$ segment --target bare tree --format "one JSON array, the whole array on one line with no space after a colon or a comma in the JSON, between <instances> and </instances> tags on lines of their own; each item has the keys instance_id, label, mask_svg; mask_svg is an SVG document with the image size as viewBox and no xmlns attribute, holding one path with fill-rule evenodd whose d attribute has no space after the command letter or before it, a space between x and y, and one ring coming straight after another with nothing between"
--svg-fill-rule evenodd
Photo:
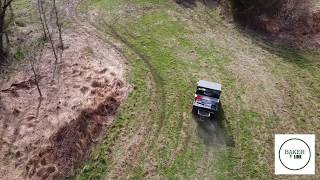
<instances>
[{"instance_id":1,"label":"bare tree","mask_svg":"<svg viewBox=\"0 0 320 180\"><path fill-rule=\"evenodd\" d=\"M4 63L6 61L6 57L8 52L7 53L7 49L5 46L5 40L8 48L9 40L7 33L7 30L6 32L9 23L7 22L6 21L6 17L8 8L12 10L11 5L11 3L14 1L12 0L0 0L0 37L0 64Z\"/></svg>"},{"instance_id":2,"label":"bare tree","mask_svg":"<svg viewBox=\"0 0 320 180\"><path fill-rule=\"evenodd\" d=\"M31 43L28 47L30 51L29 52L29 61L32 73L33 73L33 80L36 86L37 90L39 94L38 103L36 114L36 117L38 117L40 110L43 98L43 95L40 86L40 79L41 81L40 72L40 67L37 67L38 61L39 63L42 59L42 57L44 49L44 41L38 41L38 43Z\"/></svg>"},{"instance_id":3,"label":"bare tree","mask_svg":"<svg viewBox=\"0 0 320 180\"><path fill-rule=\"evenodd\" d=\"M29 63L31 64L31 69L33 73L34 77L34 79L39 95L41 99L42 97L42 95L41 90L39 86L39 79L40 79L38 74L37 73L35 69L34 64L33 62Z\"/></svg>"},{"instance_id":4,"label":"bare tree","mask_svg":"<svg viewBox=\"0 0 320 180\"><path fill-rule=\"evenodd\" d=\"M58 58L57 52L55 47L51 32L48 24L48 19L46 13L46 11L44 11L44 2L42 0L38 0L39 13L41 13L40 16L42 16L43 24L47 33L47 35L49 39L50 44L53 52L53 54L55 58L55 64L57 64L59 59Z\"/></svg>"},{"instance_id":5,"label":"bare tree","mask_svg":"<svg viewBox=\"0 0 320 180\"><path fill-rule=\"evenodd\" d=\"M31 49L30 53L31 53L29 61L34 78L34 81L38 91L40 99L41 100L43 96L41 90L39 83L40 85L40 77L39 73L38 73L36 68L35 63L41 61L43 53L44 45L44 44L40 42L41 43L36 43L36 45L31 47ZM40 52L39 50L40 48Z\"/></svg>"},{"instance_id":6,"label":"bare tree","mask_svg":"<svg viewBox=\"0 0 320 180\"><path fill-rule=\"evenodd\" d=\"M57 10L56 0L53 0L53 9L55 14L56 24L58 30L59 38L59 49L60 47L63 51L64 47L62 35L62 23L60 22L60 18L58 8Z\"/></svg>"},{"instance_id":7,"label":"bare tree","mask_svg":"<svg viewBox=\"0 0 320 180\"><path fill-rule=\"evenodd\" d=\"M43 8L42 3L44 3L40 0L37 0L37 7L39 15L40 23L41 23L43 32L44 40L47 40L47 36L46 27L43 17Z\"/></svg>"}]
</instances>

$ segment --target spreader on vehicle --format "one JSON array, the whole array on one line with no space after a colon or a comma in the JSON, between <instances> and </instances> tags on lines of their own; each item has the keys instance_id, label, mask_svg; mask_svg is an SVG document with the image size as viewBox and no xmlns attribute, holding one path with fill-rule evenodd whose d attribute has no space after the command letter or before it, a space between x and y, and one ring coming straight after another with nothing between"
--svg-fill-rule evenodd
<instances>
[{"instance_id":1,"label":"spreader on vehicle","mask_svg":"<svg viewBox=\"0 0 320 180\"><path fill-rule=\"evenodd\" d=\"M218 83L211 82L203 80L200 80L197 85L197 87L193 104L192 112L196 115L200 116L201 117L213 118L215 114L218 110L219 108L221 91L222 85Z\"/></svg>"}]
</instances>

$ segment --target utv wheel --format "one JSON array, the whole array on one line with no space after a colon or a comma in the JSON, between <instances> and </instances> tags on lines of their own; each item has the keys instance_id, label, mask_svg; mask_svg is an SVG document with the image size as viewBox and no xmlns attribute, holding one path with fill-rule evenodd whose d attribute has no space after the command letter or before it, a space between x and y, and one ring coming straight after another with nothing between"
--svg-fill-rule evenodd
<instances>
[{"instance_id":1,"label":"utv wheel","mask_svg":"<svg viewBox=\"0 0 320 180\"><path fill-rule=\"evenodd\" d=\"M215 116L216 115L211 113L209 119L211 120L209 121L214 121Z\"/></svg>"},{"instance_id":2,"label":"utv wheel","mask_svg":"<svg viewBox=\"0 0 320 180\"><path fill-rule=\"evenodd\" d=\"M195 116L197 113L197 108L193 107L192 110L192 112Z\"/></svg>"}]
</instances>

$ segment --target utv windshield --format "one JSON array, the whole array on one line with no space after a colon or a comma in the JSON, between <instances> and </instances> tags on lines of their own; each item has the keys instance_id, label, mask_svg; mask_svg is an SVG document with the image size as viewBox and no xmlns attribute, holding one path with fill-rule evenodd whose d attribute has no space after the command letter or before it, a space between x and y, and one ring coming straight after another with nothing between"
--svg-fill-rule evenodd
<instances>
[{"instance_id":1,"label":"utv windshield","mask_svg":"<svg viewBox=\"0 0 320 180\"><path fill-rule=\"evenodd\" d=\"M198 86L196 93L196 94L206 96L215 98L219 99L220 97L220 91L210 89L199 87Z\"/></svg>"}]
</instances>

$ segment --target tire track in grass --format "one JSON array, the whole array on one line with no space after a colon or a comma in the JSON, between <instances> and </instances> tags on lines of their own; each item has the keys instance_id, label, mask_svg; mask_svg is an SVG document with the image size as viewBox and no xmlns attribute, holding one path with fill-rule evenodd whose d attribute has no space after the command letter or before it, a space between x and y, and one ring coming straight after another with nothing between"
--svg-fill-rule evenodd
<instances>
[{"instance_id":1,"label":"tire track in grass","mask_svg":"<svg viewBox=\"0 0 320 180\"><path fill-rule=\"evenodd\" d=\"M159 115L159 123L157 128L149 143L143 142L147 145L146 150L143 154L139 155L136 156L135 159L142 159L142 162L145 158L145 157L149 155L153 145L154 145L158 138L163 127L165 119L166 107L166 95L164 87L165 83L164 79L161 76L158 71L150 62L150 58L145 55L137 48L131 43L122 35L121 36L117 30L116 30L114 26L110 25L103 20L105 19L102 19L102 24L109 29L110 32L109 32L111 36L125 45L137 55L144 63L148 69L149 69L155 83L157 101L158 99L159 101L160 110ZM127 162L125 163L130 165L129 166L125 171L130 173L133 169L134 168L134 164L129 163L131 162ZM125 30L126 29L122 27L120 27L126 31L125 35L130 37L131 38L135 38L132 34ZM124 170L122 169L120 170L122 171Z\"/></svg>"},{"instance_id":2,"label":"tire track in grass","mask_svg":"<svg viewBox=\"0 0 320 180\"><path fill-rule=\"evenodd\" d=\"M114 27L106 23L104 19L102 19L103 25L104 25L110 30L109 35L110 35L114 38L122 43L132 50L145 64L150 71L156 84L157 91L160 96L161 103L160 104L160 124L157 132L158 135L163 125L163 122L165 118L165 112L166 97L164 87L165 84L163 79L156 68L151 64L149 58L142 53L137 48L118 33L114 28ZM77 3L75 8L74 11L74 17L73 17L77 24L83 27L90 34L93 32L87 29L90 28L92 31L93 29L98 33L97 36L119 52L119 55L123 56L126 60L127 59L124 55L124 53L121 48L120 48L112 42L105 37L106 31L102 31L88 20L87 19L87 23L83 23L80 19L81 17L78 12L79 7L84 1L85 0L81 0L81 1ZM127 35L131 36L133 35L129 34Z\"/></svg>"},{"instance_id":3,"label":"tire track in grass","mask_svg":"<svg viewBox=\"0 0 320 180\"><path fill-rule=\"evenodd\" d=\"M134 45L127 41L131 41L128 39L135 39L136 37L131 34L126 28L127 27L118 27L124 32L120 32L117 28L116 30L113 26L109 25L105 22L104 21L104 25L108 27L108 29L112 29L112 32L117 34L118 39L122 39L123 43L127 44L128 46L129 44L132 49L135 49L135 52L139 54L139 56L144 58L145 62L148 63L151 67L149 68L153 68L149 61L150 58L141 53L140 52ZM154 143L158 138L160 134L160 132L162 128L163 122L160 127L157 130L155 135L151 138L149 145L147 145L146 152L139 156L137 156L138 161L142 164L148 163L146 161L147 156L150 155L150 151L153 151L152 147ZM171 163L176 159L175 157L185 153L185 150L188 143L190 139L190 134L186 133L186 137L184 137L185 140L177 146L175 151L174 152L169 164L173 164ZM183 122L187 117L183 112L185 111L181 111L179 117L181 117L177 127L182 134L182 130ZM136 167L137 163L135 163L127 169L126 170L128 175L130 175L135 172L133 171L136 170L141 167ZM163 117L160 117L164 120L165 113L166 107L162 108L162 113ZM162 83L158 83L162 85L161 89L162 88L163 88L164 83L164 79L159 79L163 82ZM146 170L145 168L145 173L149 172L148 167ZM179 107L180 107L184 104L179 103ZM165 103L167 102L163 101L164 105L167 104ZM153 72L157 71L155 68ZM154 76L158 77L160 76L156 75Z\"/></svg>"},{"instance_id":4,"label":"tire track in grass","mask_svg":"<svg viewBox=\"0 0 320 180\"><path fill-rule=\"evenodd\" d=\"M99 30L86 19L83 20L78 12L79 8L82 3L86 1L87 0L75 0L70 2L72 3L70 10L71 12L70 14L72 18L77 25L89 35L97 38L100 39L117 51L118 55L120 55L123 59L127 59L127 57L125 57L123 50L116 45L107 38L105 36L105 32L103 32Z\"/></svg>"},{"instance_id":5,"label":"tire track in grass","mask_svg":"<svg viewBox=\"0 0 320 180\"><path fill-rule=\"evenodd\" d=\"M112 36L131 49L144 63L147 66L151 73L155 83L156 83L156 92L159 96L160 104L160 117L159 126L156 132L156 136L155 139L157 139L161 130L163 126L163 123L165 119L166 107L166 95L164 87L165 83L164 79L163 79L158 71L150 62L150 58L145 55L138 50L140 49L137 48L117 32L114 27L108 24L103 20L102 20L104 25L109 28L111 32L110 32ZM129 37L135 38L128 32L126 32Z\"/></svg>"},{"instance_id":6,"label":"tire track in grass","mask_svg":"<svg viewBox=\"0 0 320 180\"><path fill-rule=\"evenodd\" d=\"M102 19L103 25L107 27L109 31L100 30L98 26L86 19L86 21L84 22L78 12L79 7L83 1L79 1L75 5L72 14L73 19L85 32L102 40L108 44L117 51L119 55L127 59L124 54L123 50L116 45L112 42L106 37L107 34L116 40L120 42L129 48L135 54L142 60L145 65L150 71L153 80L155 84L156 94L157 100L159 100L160 111L159 114L159 123L156 130L155 134L152 138L147 148L147 152L142 155L149 155L151 148L154 143L158 138L161 130L163 126L163 123L165 119L166 105L166 95L164 87L165 83L163 79L156 68L151 64L148 57L142 53L132 44L117 32L114 27L108 24ZM127 34L128 36L132 36L131 34ZM112 148L112 144L108 146ZM130 172L131 168L127 171ZM112 139L117 139L116 137Z\"/></svg>"},{"instance_id":7,"label":"tire track in grass","mask_svg":"<svg viewBox=\"0 0 320 180\"><path fill-rule=\"evenodd\" d=\"M160 122L159 126L157 130L157 135L161 131L165 117L166 101L166 97L164 87L165 84L163 79L156 68L151 64L149 58L142 53L132 44L124 38L115 30L113 26L112 26L107 23L102 19L104 25L110 29L109 35L110 35L114 38L122 43L132 50L144 63L150 71L154 80L156 84L157 92L160 96ZM117 50L119 54L120 55L126 59L127 59L124 55L124 53L121 48L120 48L104 36L107 32L101 30L89 21L87 23L83 23L80 19L80 14L79 16L78 9L82 2L85 2L82 0L77 4L74 10L74 14L73 18L77 24L83 27L85 31L89 34L91 34L93 29L98 33L97 37L104 41L108 44L113 48ZM127 35L131 36L130 34Z\"/></svg>"},{"instance_id":8,"label":"tire track in grass","mask_svg":"<svg viewBox=\"0 0 320 180\"><path fill-rule=\"evenodd\" d=\"M163 128L165 119L166 109L166 95L164 87L165 83L165 81L161 76L158 71L150 62L150 58L145 55L137 48L131 43L123 36L121 36L115 28L104 21L104 25L109 28L111 32L113 37L120 41L131 49L146 65L151 72L152 75L156 84L156 90L157 96L160 101L160 117L159 124L157 128L151 138L147 144L146 149L146 151L140 155L139 154L136 158L139 163L134 164L130 164L129 168L126 169L127 175L130 175L135 170L137 164L141 163L144 164L146 159L150 154L156 141L159 139L160 133ZM128 36L133 39L135 38L125 27L121 27L125 32L125 36ZM146 169L145 169L145 171L150 171Z\"/></svg>"}]
</instances>

